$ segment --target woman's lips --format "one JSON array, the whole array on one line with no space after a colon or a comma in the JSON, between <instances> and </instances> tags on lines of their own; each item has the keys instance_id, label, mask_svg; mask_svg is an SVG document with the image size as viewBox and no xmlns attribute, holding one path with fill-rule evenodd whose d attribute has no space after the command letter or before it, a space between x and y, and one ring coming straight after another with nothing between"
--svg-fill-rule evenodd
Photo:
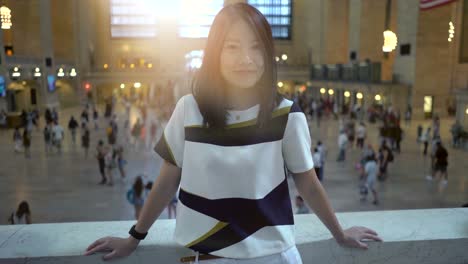
<instances>
[{"instance_id":1,"label":"woman's lips","mask_svg":"<svg viewBox=\"0 0 468 264\"><path fill-rule=\"evenodd\" d=\"M240 74L252 74L256 72L257 71L251 70L240 70L236 71L236 70L233 72Z\"/></svg>"}]
</instances>

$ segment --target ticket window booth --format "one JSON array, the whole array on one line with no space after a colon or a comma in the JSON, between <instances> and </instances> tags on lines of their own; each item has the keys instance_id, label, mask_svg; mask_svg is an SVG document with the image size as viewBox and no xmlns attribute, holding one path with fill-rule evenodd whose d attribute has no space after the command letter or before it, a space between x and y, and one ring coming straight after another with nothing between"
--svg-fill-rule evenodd
<instances>
[{"instance_id":1,"label":"ticket window booth","mask_svg":"<svg viewBox=\"0 0 468 264\"><path fill-rule=\"evenodd\" d=\"M424 96L424 102L423 106L424 114L424 118L429 119L433 117L433 114L434 96Z\"/></svg>"}]
</instances>

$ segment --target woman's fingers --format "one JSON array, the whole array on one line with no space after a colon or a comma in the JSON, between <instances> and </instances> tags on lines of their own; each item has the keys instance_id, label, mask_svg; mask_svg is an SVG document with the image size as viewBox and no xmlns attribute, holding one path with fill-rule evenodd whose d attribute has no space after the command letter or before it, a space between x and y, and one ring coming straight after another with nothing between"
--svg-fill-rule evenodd
<instances>
[{"instance_id":1,"label":"woman's fingers","mask_svg":"<svg viewBox=\"0 0 468 264\"><path fill-rule=\"evenodd\" d=\"M87 250L89 250L98 245L102 243L103 242L103 238L102 238L100 239L99 239L94 242L90 245L88 246Z\"/></svg>"},{"instance_id":2,"label":"woman's fingers","mask_svg":"<svg viewBox=\"0 0 468 264\"><path fill-rule=\"evenodd\" d=\"M85 255L90 255L96 252L100 252L103 251L101 252L112 250L108 248L108 243L106 242L103 243L98 245L94 248L88 251L87 251Z\"/></svg>"},{"instance_id":3,"label":"woman's fingers","mask_svg":"<svg viewBox=\"0 0 468 264\"><path fill-rule=\"evenodd\" d=\"M102 259L105 261L110 260L116 256L116 250L113 250L112 252L106 255L104 255Z\"/></svg>"},{"instance_id":4,"label":"woman's fingers","mask_svg":"<svg viewBox=\"0 0 468 264\"><path fill-rule=\"evenodd\" d=\"M362 237L362 239L368 239L376 241L381 241L383 240L379 237L375 235L371 234L363 234Z\"/></svg>"},{"instance_id":5,"label":"woman's fingers","mask_svg":"<svg viewBox=\"0 0 468 264\"><path fill-rule=\"evenodd\" d=\"M367 250L368 249L368 245L367 244L360 241L356 241L358 242L358 248L365 249Z\"/></svg>"},{"instance_id":6,"label":"woman's fingers","mask_svg":"<svg viewBox=\"0 0 468 264\"><path fill-rule=\"evenodd\" d=\"M373 235L378 235L376 231L373 230L368 228L364 228L366 233L369 233Z\"/></svg>"}]
</instances>

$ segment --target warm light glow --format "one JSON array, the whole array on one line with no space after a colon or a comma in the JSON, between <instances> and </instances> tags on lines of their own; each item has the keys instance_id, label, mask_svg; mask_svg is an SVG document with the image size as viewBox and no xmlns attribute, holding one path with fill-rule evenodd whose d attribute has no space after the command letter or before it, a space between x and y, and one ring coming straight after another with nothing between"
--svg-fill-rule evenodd
<instances>
[{"instance_id":1,"label":"warm light glow","mask_svg":"<svg viewBox=\"0 0 468 264\"><path fill-rule=\"evenodd\" d=\"M320 91L321 94L325 94L326 93L326 89L325 88L321 88Z\"/></svg>"},{"instance_id":2,"label":"warm light glow","mask_svg":"<svg viewBox=\"0 0 468 264\"><path fill-rule=\"evenodd\" d=\"M451 42L454 37L455 32L455 28L451 20L449 23L449 27L448 34L449 32L448 42Z\"/></svg>"},{"instance_id":3,"label":"warm light glow","mask_svg":"<svg viewBox=\"0 0 468 264\"><path fill-rule=\"evenodd\" d=\"M375 94L375 99L376 101L380 101L381 99L381 97L378 93L376 96Z\"/></svg>"},{"instance_id":4,"label":"warm light glow","mask_svg":"<svg viewBox=\"0 0 468 264\"><path fill-rule=\"evenodd\" d=\"M57 75L59 77L64 77L65 75L63 68L59 68L59 71Z\"/></svg>"},{"instance_id":5,"label":"warm light glow","mask_svg":"<svg viewBox=\"0 0 468 264\"><path fill-rule=\"evenodd\" d=\"M283 81L282 83L281 81L277 83L278 87L280 87L280 88L284 86Z\"/></svg>"},{"instance_id":6,"label":"warm light glow","mask_svg":"<svg viewBox=\"0 0 468 264\"><path fill-rule=\"evenodd\" d=\"M390 52L394 50L396 48L397 44L397 37L395 33L389 30L387 30L383 32L384 40L384 44L382 48L383 51L386 52Z\"/></svg>"},{"instance_id":7,"label":"warm light glow","mask_svg":"<svg viewBox=\"0 0 468 264\"><path fill-rule=\"evenodd\" d=\"M154 67L153 66L152 63L148 63L147 67L150 68Z\"/></svg>"},{"instance_id":8,"label":"warm light glow","mask_svg":"<svg viewBox=\"0 0 468 264\"><path fill-rule=\"evenodd\" d=\"M349 91L345 91L344 94L345 97L350 97L350 95L351 95Z\"/></svg>"},{"instance_id":9,"label":"warm light glow","mask_svg":"<svg viewBox=\"0 0 468 264\"><path fill-rule=\"evenodd\" d=\"M8 7L4 6L3 6L1 7L0 8L0 14L1 28L4 29L9 29L12 27L11 16L11 11Z\"/></svg>"},{"instance_id":10,"label":"warm light glow","mask_svg":"<svg viewBox=\"0 0 468 264\"><path fill-rule=\"evenodd\" d=\"M192 50L185 55L186 63L186 69L190 71L192 71L201 68L203 60L203 54L204 54L203 50Z\"/></svg>"},{"instance_id":11,"label":"warm light glow","mask_svg":"<svg viewBox=\"0 0 468 264\"><path fill-rule=\"evenodd\" d=\"M281 57L282 60L286 61L288 58L289 57L285 54L284 53Z\"/></svg>"},{"instance_id":12,"label":"warm light glow","mask_svg":"<svg viewBox=\"0 0 468 264\"><path fill-rule=\"evenodd\" d=\"M103 68L106 69L108 68L108 64L107 63L103 65Z\"/></svg>"},{"instance_id":13,"label":"warm light glow","mask_svg":"<svg viewBox=\"0 0 468 264\"><path fill-rule=\"evenodd\" d=\"M121 83L120 86L121 89L124 89L125 88L125 84L123 83Z\"/></svg>"},{"instance_id":14,"label":"warm light glow","mask_svg":"<svg viewBox=\"0 0 468 264\"><path fill-rule=\"evenodd\" d=\"M139 89L141 87L141 83L139 82L135 82L134 84L134 88Z\"/></svg>"},{"instance_id":15,"label":"warm light glow","mask_svg":"<svg viewBox=\"0 0 468 264\"><path fill-rule=\"evenodd\" d=\"M363 98L363 94L359 92L359 93L356 94L356 98L358 99L362 99Z\"/></svg>"},{"instance_id":16,"label":"warm light glow","mask_svg":"<svg viewBox=\"0 0 468 264\"><path fill-rule=\"evenodd\" d=\"M73 77L75 77L77 74L75 68L72 68L70 72L70 76Z\"/></svg>"},{"instance_id":17,"label":"warm light glow","mask_svg":"<svg viewBox=\"0 0 468 264\"><path fill-rule=\"evenodd\" d=\"M333 89L329 89L328 92L329 95L333 95L334 93Z\"/></svg>"},{"instance_id":18,"label":"warm light glow","mask_svg":"<svg viewBox=\"0 0 468 264\"><path fill-rule=\"evenodd\" d=\"M135 66L136 65L132 63L131 65L130 63L130 68L132 68L132 70Z\"/></svg>"},{"instance_id":19,"label":"warm light glow","mask_svg":"<svg viewBox=\"0 0 468 264\"><path fill-rule=\"evenodd\" d=\"M17 72L18 71L18 67L14 67L14 71Z\"/></svg>"},{"instance_id":20,"label":"warm light glow","mask_svg":"<svg viewBox=\"0 0 468 264\"><path fill-rule=\"evenodd\" d=\"M304 85L302 85L299 89L299 90L302 94L305 90L306 92L306 86Z\"/></svg>"},{"instance_id":21,"label":"warm light glow","mask_svg":"<svg viewBox=\"0 0 468 264\"><path fill-rule=\"evenodd\" d=\"M276 63L277 62L281 61L280 60L280 59L277 55L275 58Z\"/></svg>"},{"instance_id":22,"label":"warm light glow","mask_svg":"<svg viewBox=\"0 0 468 264\"><path fill-rule=\"evenodd\" d=\"M468 109L467 107L465 112L468 116Z\"/></svg>"}]
</instances>

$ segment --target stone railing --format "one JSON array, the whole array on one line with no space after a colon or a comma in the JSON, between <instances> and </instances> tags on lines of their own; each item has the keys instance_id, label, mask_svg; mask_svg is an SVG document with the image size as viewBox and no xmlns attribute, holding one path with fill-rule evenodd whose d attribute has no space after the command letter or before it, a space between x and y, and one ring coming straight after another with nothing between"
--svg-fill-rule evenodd
<instances>
[{"instance_id":1,"label":"stone railing","mask_svg":"<svg viewBox=\"0 0 468 264\"><path fill-rule=\"evenodd\" d=\"M385 242L369 242L369 250L352 249L340 247L332 238L328 231L315 215L295 215L296 227L296 242L304 263L362 264L366 263L407 264L421 263L428 264L468 264L468 208L457 208L455 209L442 209L338 213L337 217L344 228L359 225L375 229ZM113 236L126 237L128 229L135 221L122 221L118 222L95 222L38 224L19 226L0 226L0 264L21 263L90 263L103 263L101 259L103 253L87 256L83 256L86 247L95 240L103 236ZM148 236L131 256L120 260L116 263L161 263L166 264L179 263L179 257L190 255L191 251L176 244L172 239L175 226L175 220L158 220L152 227Z\"/></svg>"}]
</instances>

